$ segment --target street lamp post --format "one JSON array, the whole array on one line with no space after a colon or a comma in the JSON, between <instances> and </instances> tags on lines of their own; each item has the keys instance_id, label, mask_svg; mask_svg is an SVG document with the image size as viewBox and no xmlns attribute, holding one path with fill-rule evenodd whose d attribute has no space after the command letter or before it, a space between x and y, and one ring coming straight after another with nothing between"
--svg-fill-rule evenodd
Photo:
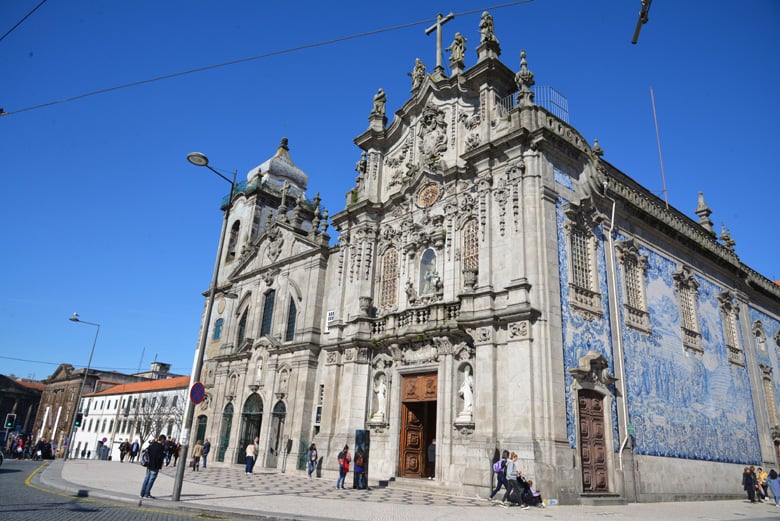
<instances>
[{"instance_id":1,"label":"street lamp post","mask_svg":"<svg viewBox=\"0 0 780 521\"><path fill-rule=\"evenodd\" d=\"M67 440L67 447L64 454L64 459L67 460L68 456L72 449L73 445L75 414L78 413L82 396L90 368L98 336L100 329L100 325L96 323L87 322L80 319L78 313L74 313L69 319L71 321L94 326L97 328L96 331L88 361L79 391L76 402L74 417L70 419L70 423Z\"/></svg>"},{"instance_id":2,"label":"street lamp post","mask_svg":"<svg viewBox=\"0 0 780 521\"><path fill-rule=\"evenodd\" d=\"M237 171L234 171L232 180L225 176L209 165L208 159L204 154L197 152L192 152L187 155L187 160L193 165L207 168L231 185L226 209L224 213L222 232L214 268L213 276L209 290L209 296L199 344L195 353L194 362L189 385L190 390L194 384L200 380L210 325L214 301L217 291L219 271L231 207L232 199L235 190ZM193 421L195 405L192 399L187 399L183 423L180 432L181 451L180 456L183 462L187 462L190 433L190 427ZM186 463L177 466L172 496L173 501L180 501L181 491Z\"/></svg>"}]
</instances>

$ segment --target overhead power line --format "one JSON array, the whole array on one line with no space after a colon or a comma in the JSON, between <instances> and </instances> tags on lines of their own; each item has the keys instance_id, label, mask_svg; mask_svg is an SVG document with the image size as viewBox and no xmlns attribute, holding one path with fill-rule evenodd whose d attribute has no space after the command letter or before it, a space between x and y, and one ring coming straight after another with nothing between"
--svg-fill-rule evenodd
<instances>
[{"instance_id":1,"label":"overhead power line","mask_svg":"<svg viewBox=\"0 0 780 521\"><path fill-rule=\"evenodd\" d=\"M0 110L0 115L7 116L51 106L70 102L97 95L147 84L229 66L300 51L317 47L324 46L383 33L431 23L437 19L433 18L423 20L336 38L319 42L307 44L253 56L168 74L148 79L101 89L74 96L15 110L7 111ZM488 10L495 10L531 2L534 0L520 0L516 1L457 13L454 16L464 16Z\"/></svg>"},{"instance_id":2,"label":"overhead power line","mask_svg":"<svg viewBox=\"0 0 780 521\"><path fill-rule=\"evenodd\" d=\"M0 37L0 42L4 39L13 31L19 26L30 16L40 7L48 0L41 0L33 9L22 18L13 26Z\"/></svg>"},{"instance_id":3,"label":"overhead power line","mask_svg":"<svg viewBox=\"0 0 780 521\"><path fill-rule=\"evenodd\" d=\"M74 364L70 362L51 362L40 360L35 360L12 357L4 356L0 356L0 359L37 364L53 366L59 366L65 363L69 363L75 367L85 368L87 364ZM131 372L136 373L145 371L139 369L126 367L108 366L98 366L90 365L90 370L98 370L120 372ZM172 366L171 369L177 369L179 366ZM186 371L190 371L187 367ZM183 367L181 370L185 370Z\"/></svg>"}]
</instances>

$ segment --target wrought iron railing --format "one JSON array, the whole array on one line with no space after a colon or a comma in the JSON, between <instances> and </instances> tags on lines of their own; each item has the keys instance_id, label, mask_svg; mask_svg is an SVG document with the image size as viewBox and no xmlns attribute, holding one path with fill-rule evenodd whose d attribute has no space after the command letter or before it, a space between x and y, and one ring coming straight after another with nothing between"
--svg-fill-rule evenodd
<instances>
[{"instance_id":1,"label":"wrought iron railing","mask_svg":"<svg viewBox=\"0 0 780 521\"><path fill-rule=\"evenodd\" d=\"M534 94L534 103L544 108L563 121L569 124L569 117L568 102L567 98L551 86L535 86L530 89ZM515 94L495 99L496 108L500 117L506 116L515 107Z\"/></svg>"}]
</instances>

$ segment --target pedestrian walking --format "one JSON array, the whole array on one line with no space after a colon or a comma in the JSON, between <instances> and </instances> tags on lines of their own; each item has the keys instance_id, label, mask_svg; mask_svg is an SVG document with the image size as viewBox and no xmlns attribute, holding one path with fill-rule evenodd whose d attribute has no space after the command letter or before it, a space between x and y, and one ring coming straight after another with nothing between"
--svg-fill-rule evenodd
<instances>
[{"instance_id":1,"label":"pedestrian walking","mask_svg":"<svg viewBox=\"0 0 780 521\"><path fill-rule=\"evenodd\" d=\"M767 482L769 489L772 493L774 500L775 507L780 507L780 477L776 471L773 468L768 475Z\"/></svg>"},{"instance_id":2,"label":"pedestrian walking","mask_svg":"<svg viewBox=\"0 0 780 521\"><path fill-rule=\"evenodd\" d=\"M493 470L496 475L497 483L495 489L491 491L488 499L492 501L502 487L508 492L508 485L506 477L506 470L509 454L508 450L504 450L499 460L494 463Z\"/></svg>"},{"instance_id":3,"label":"pedestrian walking","mask_svg":"<svg viewBox=\"0 0 780 521\"><path fill-rule=\"evenodd\" d=\"M256 456L256 446L254 441L250 441L247 445L245 453L245 470L247 475L252 474Z\"/></svg>"},{"instance_id":4,"label":"pedestrian walking","mask_svg":"<svg viewBox=\"0 0 780 521\"><path fill-rule=\"evenodd\" d=\"M203 454L203 444L201 440L198 440L193 448L192 457L192 461L191 466L194 471L199 471L200 461Z\"/></svg>"},{"instance_id":5,"label":"pedestrian walking","mask_svg":"<svg viewBox=\"0 0 780 521\"><path fill-rule=\"evenodd\" d=\"M307 469L308 477L311 478L313 473L317 466L318 460L318 454L315 443L312 443L309 448L307 456Z\"/></svg>"},{"instance_id":6,"label":"pedestrian walking","mask_svg":"<svg viewBox=\"0 0 780 521\"><path fill-rule=\"evenodd\" d=\"M205 439L205 441L203 445L202 460L202 465L205 470L207 467L207 455L209 454L211 446L209 439Z\"/></svg>"}]
</instances>

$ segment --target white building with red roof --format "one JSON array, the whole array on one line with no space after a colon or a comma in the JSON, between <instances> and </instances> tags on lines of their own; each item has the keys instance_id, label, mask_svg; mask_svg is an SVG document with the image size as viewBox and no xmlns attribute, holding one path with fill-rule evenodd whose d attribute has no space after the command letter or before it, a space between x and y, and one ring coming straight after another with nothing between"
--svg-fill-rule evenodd
<instances>
[{"instance_id":1,"label":"white building with red roof","mask_svg":"<svg viewBox=\"0 0 780 521\"><path fill-rule=\"evenodd\" d=\"M101 391L84 395L78 410L83 415L80 427L74 428L74 443L75 451L70 456L74 458L83 458L120 460L120 446L124 440L132 443L137 440L142 447L151 438L163 434L170 438L178 438L184 410L187 390L189 383L189 375L172 378L140 382L118 384Z\"/></svg>"}]
</instances>

